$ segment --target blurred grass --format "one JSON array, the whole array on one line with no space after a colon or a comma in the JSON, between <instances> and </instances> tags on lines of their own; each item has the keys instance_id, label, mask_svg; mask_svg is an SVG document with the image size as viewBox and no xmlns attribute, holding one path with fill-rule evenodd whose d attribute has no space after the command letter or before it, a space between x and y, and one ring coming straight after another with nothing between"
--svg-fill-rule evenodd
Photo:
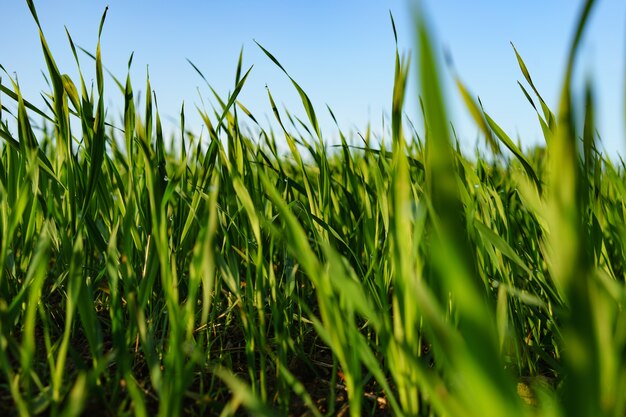
<instances>
[{"instance_id":1,"label":"blurred grass","mask_svg":"<svg viewBox=\"0 0 626 417\"><path fill-rule=\"evenodd\" d=\"M105 81L100 42L107 11L100 22L95 53L96 89L86 87L77 50L68 32L68 40L79 70L78 84L62 73L39 30L52 91L44 96L48 108L40 110L23 97L18 82L7 73L0 81L0 350L0 413L12 415L240 415L315 415L482 416L486 415L589 416L624 416L626 400L624 354L626 343L625 286L624 167L601 154L596 139L593 82L587 83L581 115L573 104L572 76L577 48L594 1L585 2L572 42L559 107L554 114L538 92L519 51L513 48L526 84L519 83L544 132L547 147L522 151L487 113L487 108L455 74L456 87L494 154L465 157L454 141L441 88L442 75L427 21L417 12L417 63L425 132L421 138L403 116L411 58L397 51L390 131L376 144L368 128L357 147L339 130L340 145L327 147L312 101L273 54L258 45L290 80L301 98L307 121L277 107L268 88L268 101L280 130L265 131L238 97L249 75L240 53L232 93L221 98L207 82L218 106L199 109L208 137L189 135L182 106L180 133L166 143L155 94L146 75L145 102L140 111L129 75L123 83L112 77L124 100L122 119L105 121ZM278 153L281 140L288 145L287 156ZM33 117L46 119L42 128L34 124ZM34 3L27 1L39 28Z\"/></svg>"}]
</instances>

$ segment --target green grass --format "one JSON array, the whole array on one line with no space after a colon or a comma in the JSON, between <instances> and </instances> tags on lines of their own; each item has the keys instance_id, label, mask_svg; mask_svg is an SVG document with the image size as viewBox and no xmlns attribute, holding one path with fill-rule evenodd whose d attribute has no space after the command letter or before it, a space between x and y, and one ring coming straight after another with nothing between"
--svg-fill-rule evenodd
<instances>
[{"instance_id":1,"label":"green grass","mask_svg":"<svg viewBox=\"0 0 626 417\"><path fill-rule=\"evenodd\" d=\"M519 51L514 49L525 83L520 85L536 112L545 137L545 147L523 151L498 125L457 75L458 90L493 153L468 157L461 153L449 121L440 85L441 74L427 25L417 12L417 59L425 134L420 137L402 116L410 60L397 52L390 129L378 142L368 130L357 147L339 130L340 145L328 146L309 97L276 58L259 44L270 60L289 77L301 98L307 121L278 108L269 89L267 98L279 131L264 130L237 97L248 78L240 56L233 93L223 98L213 92L217 108L198 109L206 126L206 138L188 133L182 107L180 132L166 142L156 99L147 76L145 102L140 110L131 81L105 78L99 42L89 64L96 63L95 87L62 74L40 31L51 91L43 95L46 109L38 109L23 97L18 82L5 72L0 88L0 415L196 415L321 416L325 415L470 416L625 416L626 397L626 285L626 169L600 153L596 143L592 86L586 88L582 114L576 113L571 91L573 64L592 1L586 1L572 43L558 108L554 113L539 94ZM107 120L103 97L105 84L123 95L123 118ZM77 50L68 33L68 40L80 72ZM287 155L279 153L279 142L288 146Z\"/></svg>"}]
</instances>

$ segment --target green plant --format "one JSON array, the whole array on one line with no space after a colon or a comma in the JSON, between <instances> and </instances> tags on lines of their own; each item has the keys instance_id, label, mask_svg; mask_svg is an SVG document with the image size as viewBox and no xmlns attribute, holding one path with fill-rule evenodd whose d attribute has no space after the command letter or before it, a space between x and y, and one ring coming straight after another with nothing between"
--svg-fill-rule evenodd
<instances>
[{"instance_id":1,"label":"green plant","mask_svg":"<svg viewBox=\"0 0 626 417\"><path fill-rule=\"evenodd\" d=\"M268 88L268 100L279 129L266 131L238 98L249 76L240 53L232 93L221 98L207 82L217 104L212 110L199 109L209 137L195 137L186 130L184 106L181 110L180 131L167 146L155 95L146 76L144 108L140 111L131 80L112 79L125 100L122 123L105 120L104 91L106 80L99 46L107 10L99 26L95 55L96 89L87 89L76 48L68 32L68 41L80 73L77 81L63 74L39 30L52 91L44 95L47 109L39 109L24 98L18 82L8 74L0 82L0 400L0 412L25 416L42 413L53 415L236 415L245 410L254 415L331 415L466 416L470 415L624 416L626 372L622 358L626 342L625 287L624 168L601 154L596 145L592 86L587 87L580 133L571 93L573 62L593 1L585 2L569 55L558 112L553 113L538 92L519 52L514 50L528 87L520 86L536 112L546 140L546 150L524 151L515 144L456 75L456 85L494 155L468 158L455 146L439 84L441 76L426 22L417 17L418 65L425 130L422 137L402 119L410 59L397 52L390 129L376 145L368 128L359 147L339 130L340 144L328 147L310 98L269 51L258 45L292 82L302 100L306 121L277 106ZM40 23L32 0L26 0L35 21ZM288 144L287 156L279 154L278 141ZM35 126L32 116L43 119L43 127Z\"/></svg>"}]
</instances>

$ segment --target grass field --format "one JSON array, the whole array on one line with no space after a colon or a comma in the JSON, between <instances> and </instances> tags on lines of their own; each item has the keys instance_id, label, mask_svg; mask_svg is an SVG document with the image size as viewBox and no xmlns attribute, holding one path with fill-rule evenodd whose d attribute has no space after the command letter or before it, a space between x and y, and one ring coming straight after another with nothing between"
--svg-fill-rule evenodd
<instances>
[{"instance_id":1,"label":"grass field","mask_svg":"<svg viewBox=\"0 0 626 417\"><path fill-rule=\"evenodd\" d=\"M308 120L278 110L269 89L267 99L279 129L265 131L237 97L248 77L240 61L230 96L214 96L218 108L202 112L206 137L189 135L181 108L180 133L164 138L156 99L148 93L139 109L131 80L105 77L99 43L92 57L96 70L94 87L60 72L41 32L51 91L45 94L46 108L37 108L23 97L15 78L4 72L0 89L0 415L128 415L383 416L626 416L626 200L626 166L602 155L596 145L592 86L580 95L585 102L574 104L571 91L573 63L593 0L585 3L571 46L558 109L550 110L536 89L521 56L517 55L528 103L536 109L546 146L524 151L496 124L458 78L457 87L491 151L464 156L451 129L439 83L441 75L425 23L417 19L417 50L414 61L420 80L425 135L419 135L402 115L409 61L397 53L390 128L381 141L366 130L359 142L340 133L340 145L327 146L309 98L293 79ZM124 92L123 119L108 118L103 97L105 85ZM289 76L275 57L265 50L267 57ZM28 0L34 19L39 23L32 1ZM67 34L78 65L78 52ZM152 92L148 79L143 91Z\"/></svg>"}]
</instances>

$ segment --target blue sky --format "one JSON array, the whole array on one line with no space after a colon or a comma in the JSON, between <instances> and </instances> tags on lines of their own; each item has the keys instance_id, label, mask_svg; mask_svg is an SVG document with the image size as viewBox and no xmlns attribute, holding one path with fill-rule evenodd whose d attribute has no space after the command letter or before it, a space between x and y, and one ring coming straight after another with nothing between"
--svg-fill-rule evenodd
<instances>
[{"instance_id":1,"label":"blue sky","mask_svg":"<svg viewBox=\"0 0 626 417\"><path fill-rule=\"evenodd\" d=\"M393 80L394 42L389 16L390 9L395 17L401 51L409 51L415 45L411 1L383 0L252 1L246 0L192 2L188 1L59 0L35 2L45 35L62 72L75 76L75 66L65 34L66 25L76 44L95 51L99 20L106 5L110 6L102 37L103 60L109 70L123 80L129 55L135 51L131 75L136 90L144 90L147 65L163 119L175 127L183 100L186 108L187 127L198 133L202 125L193 106L211 103L211 92L185 59L190 58L202 71L214 88L223 95L233 89L235 70L240 49L244 47L244 67L255 66L239 99L263 122L272 118L265 87L269 86L275 99L296 115L305 118L296 92L284 75L262 54L253 39L272 52L309 95L319 114L324 135L331 142L338 136L324 105L331 106L343 131L364 131L369 120L375 131L381 131L383 115L389 113ZM495 1L423 0L439 50L449 50L456 70L473 93L480 96L487 110L513 138L520 137L525 148L542 142L536 116L516 83L522 79L510 42L516 45L547 103L555 110L568 45L582 1L564 0ZM625 153L624 105L626 1L599 0L594 10L578 65L576 85L580 92L584 78L590 75L596 88L599 130L608 154ZM37 30L24 1L6 0L0 6L3 22L0 26L0 62L11 74L16 73L26 98L40 104L39 92L47 89L41 71L45 71ZM444 70L451 118L465 147L470 153L478 135L452 86L450 70ZM124 99L109 79L107 99L112 116L116 121ZM407 100L407 114L419 123L414 82ZM95 78L91 60L82 54L81 63L88 82Z\"/></svg>"}]
</instances>

